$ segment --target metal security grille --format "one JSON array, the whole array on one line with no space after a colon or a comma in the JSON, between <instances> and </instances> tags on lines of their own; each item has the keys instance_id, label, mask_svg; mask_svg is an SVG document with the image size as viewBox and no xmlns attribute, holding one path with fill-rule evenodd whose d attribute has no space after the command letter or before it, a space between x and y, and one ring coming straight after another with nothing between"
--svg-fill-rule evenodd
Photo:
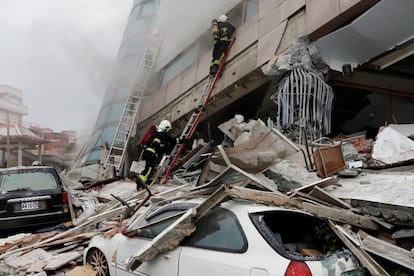
<instances>
[{"instance_id":1,"label":"metal security grille","mask_svg":"<svg viewBox=\"0 0 414 276\"><path fill-rule=\"evenodd\" d=\"M277 92L271 98L277 105L278 110L277 115L277 126L279 130L293 125L298 121L300 125L299 134L299 143L301 143L302 135L302 128L308 128L313 132L315 137L320 137L330 133L331 129L331 115L334 96L332 88L326 84L323 78L317 73L299 68L294 68L286 77L279 82Z\"/></svg>"}]
</instances>

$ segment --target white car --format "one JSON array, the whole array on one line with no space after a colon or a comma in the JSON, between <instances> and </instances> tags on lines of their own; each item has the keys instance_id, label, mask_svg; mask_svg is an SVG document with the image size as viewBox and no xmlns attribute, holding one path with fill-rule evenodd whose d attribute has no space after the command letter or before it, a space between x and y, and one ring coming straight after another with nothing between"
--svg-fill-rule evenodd
<instances>
[{"instance_id":1,"label":"white car","mask_svg":"<svg viewBox=\"0 0 414 276\"><path fill-rule=\"evenodd\" d=\"M301 211L250 203L246 201L234 200L227 201L212 209L196 223L197 229L176 248L164 254L160 254L150 261L142 263L135 271L126 271L126 260L147 244L174 221L167 218L184 212L202 201L192 200L186 201L182 200L165 205L152 212L143 219L137 229L126 234L119 233L111 238L104 238L102 234L94 237L84 252L84 263L92 265L98 276L109 275L113 276L130 275L173 276L227 276L231 275L242 276L287 276L300 275L304 276L343 275L365 275L365 271L350 251L332 242L334 236L324 221ZM336 247L332 253L322 253L329 247Z\"/></svg>"}]
</instances>

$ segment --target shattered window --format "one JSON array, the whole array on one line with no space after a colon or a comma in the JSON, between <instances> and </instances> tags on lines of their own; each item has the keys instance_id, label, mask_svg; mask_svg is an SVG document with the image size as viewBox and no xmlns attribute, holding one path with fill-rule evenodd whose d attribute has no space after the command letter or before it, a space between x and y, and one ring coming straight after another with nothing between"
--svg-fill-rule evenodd
<instances>
[{"instance_id":1,"label":"shattered window","mask_svg":"<svg viewBox=\"0 0 414 276\"><path fill-rule=\"evenodd\" d=\"M171 205L164 209L164 208L148 216L141 224L138 229L136 233L138 237L152 239L154 238L184 214L189 208L193 207L193 205Z\"/></svg>"},{"instance_id":2,"label":"shattered window","mask_svg":"<svg viewBox=\"0 0 414 276\"><path fill-rule=\"evenodd\" d=\"M184 241L184 245L201 248L221 251L243 253L247 248L247 241L244 233L237 219L233 213L228 210L221 208L215 208L206 215L201 218L196 224L197 230Z\"/></svg>"}]
</instances>

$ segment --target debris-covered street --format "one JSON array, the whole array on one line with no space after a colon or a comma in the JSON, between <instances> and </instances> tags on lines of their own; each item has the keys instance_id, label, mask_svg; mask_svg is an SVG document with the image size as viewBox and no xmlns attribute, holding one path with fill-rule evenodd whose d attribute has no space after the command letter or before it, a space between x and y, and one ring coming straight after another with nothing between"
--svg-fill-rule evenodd
<instances>
[{"instance_id":1,"label":"debris-covered street","mask_svg":"<svg viewBox=\"0 0 414 276\"><path fill-rule=\"evenodd\" d=\"M1 275L96 275L91 266L82 264L83 251L92 237L99 235L109 238L122 231L132 231L141 214L155 205L163 205L180 198L203 197L208 204L190 217L190 223L216 205L231 199L301 210L327 221L331 229L344 245L372 275L392 275L396 271L413 271L414 196L412 184L414 176L410 162L414 155L414 142L393 128L392 133L405 141L406 146L399 147L398 160L389 162L384 156L382 163L370 166L372 155L379 157L383 151L394 157L394 149L386 144L387 138L379 136L377 141L362 141L360 137L346 137L325 145L318 144L313 150L314 156L307 156L306 152L277 130L267 128L262 121L249 120L249 131L240 131L240 125L247 123L233 118L221 127L229 139L226 147L220 145L212 151L197 155L204 147L197 147L187 155L191 160L191 164L181 162L181 167L167 184L157 183L156 178L150 187L151 197L146 189L136 190L135 182L130 179L117 180L110 183L87 185L71 180L64 176L64 181L71 196L73 223L41 233L23 233L0 239ZM175 231L174 235L165 235L166 241L151 252L130 252L139 263L149 261L157 255L171 250L193 231L177 226L167 231Z\"/></svg>"}]
</instances>

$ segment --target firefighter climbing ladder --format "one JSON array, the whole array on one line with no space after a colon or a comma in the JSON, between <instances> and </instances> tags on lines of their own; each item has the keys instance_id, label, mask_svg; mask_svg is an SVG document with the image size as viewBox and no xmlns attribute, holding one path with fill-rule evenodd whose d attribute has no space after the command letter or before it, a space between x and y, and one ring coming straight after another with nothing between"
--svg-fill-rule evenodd
<instances>
[{"instance_id":1,"label":"firefighter climbing ladder","mask_svg":"<svg viewBox=\"0 0 414 276\"><path fill-rule=\"evenodd\" d=\"M235 38L233 38L222 61L221 62L218 71L215 76L209 75L204 87L196 109L192 114L183 130L182 134L180 135L180 139L185 140L190 139L196 128L206 107L208 104L212 93L224 67L228 54L232 47L235 41ZM166 183L174 167L174 166L185 147L185 143L181 144L177 144L173 149L164 166L168 168L165 174L164 183Z\"/></svg>"},{"instance_id":2,"label":"firefighter climbing ladder","mask_svg":"<svg viewBox=\"0 0 414 276\"><path fill-rule=\"evenodd\" d=\"M125 104L121 117L109 149L109 153L106 159L105 166L112 166L118 171L123 163L128 141L131 135L133 135L136 119L140 105L143 96L154 64L158 53L161 42L161 36L155 32L150 38L138 68L137 77Z\"/></svg>"}]
</instances>

